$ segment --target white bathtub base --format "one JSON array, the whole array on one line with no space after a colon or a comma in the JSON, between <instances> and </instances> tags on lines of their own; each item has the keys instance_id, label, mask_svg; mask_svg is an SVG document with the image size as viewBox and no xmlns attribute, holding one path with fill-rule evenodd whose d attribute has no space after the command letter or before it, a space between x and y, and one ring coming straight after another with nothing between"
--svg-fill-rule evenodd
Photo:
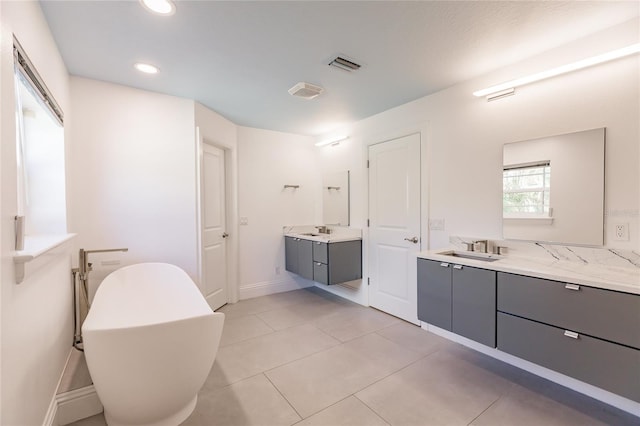
<instances>
[{"instance_id":1,"label":"white bathtub base","mask_svg":"<svg viewBox=\"0 0 640 426\"><path fill-rule=\"evenodd\" d=\"M158 263L144 263L124 267L110 274L99 287L92 306L82 327L87 365L97 393L105 409L105 418L110 426L176 426L192 414L197 401L197 394L204 384L213 366L224 324L224 314L213 312L195 284L184 271L173 265Z\"/></svg>"},{"instance_id":2,"label":"white bathtub base","mask_svg":"<svg viewBox=\"0 0 640 426\"><path fill-rule=\"evenodd\" d=\"M171 415L162 419L153 421L150 423L146 423L142 425L138 423L134 424L126 423L122 423L110 416L108 411L105 409L104 415L108 426L173 426L178 425L185 421L193 412L197 403L197 394L187 405Z\"/></svg>"}]
</instances>

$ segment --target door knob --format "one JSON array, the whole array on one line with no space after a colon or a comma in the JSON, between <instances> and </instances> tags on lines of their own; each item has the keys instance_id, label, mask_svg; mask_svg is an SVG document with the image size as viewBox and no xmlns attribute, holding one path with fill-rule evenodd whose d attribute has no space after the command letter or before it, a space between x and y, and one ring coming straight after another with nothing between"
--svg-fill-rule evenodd
<instances>
[{"instance_id":1,"label":"door knob","mask_svg":"<svg viewBox=\"0 0 640 426\"><path fill-rule=\"evenodd\" d=\"M414 237L412 238L404 238L405 241L407 241L411 242L415 244L417 244L419 240L418 237Z\"/></svg>"},{"instance_id":2,"label":"door knob","mask_svg":"<svg viewBox=\"0 0 640 426\"><path fill-rule=\"evenodd\" d=\"M229 234L225 232L222 234L222 238L226 238L230 235Z\"/></svg>"}]
</instances>

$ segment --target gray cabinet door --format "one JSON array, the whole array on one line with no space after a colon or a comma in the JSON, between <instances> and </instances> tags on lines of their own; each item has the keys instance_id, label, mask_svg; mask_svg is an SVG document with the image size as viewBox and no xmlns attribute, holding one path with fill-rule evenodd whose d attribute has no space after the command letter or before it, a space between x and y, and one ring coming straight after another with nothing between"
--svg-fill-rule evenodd
<instances>
[{"instance_id":1,"label":"gray cabinet door","mask_svg":"<svg viewBox=\"0 0 640 426\"><path fill-rule=\"evenodd\" d=\"M560 282L500 272L498 276L498 310L545 323L634 347L640 349L640 295L630 294L584 286L577 286Z\"/></svg>"},{"instance_id":2,"label":"gray cabinet door","mask_svg":"<svg viewBox=\"0 0 640 426\"><path fill-rule=\"evenodd\" d=\"M496 347L496 272L487 270L459 265L454 265L452 272L452 328L453 332L488 346Z\"/></svg>"},{"instance_id":3,"label":"gray cabinet door","mask_svg":"<svg viewBox=\"0 0 640 426\"><path fill-rule=\"evenodd\" d=\"M640 350L583 335L565 336L565 330L500 312L498 312L498 349L511 354L631 399L640 402Z\"/></svg>"},{"instance_id":4,"label":"gray cabinet door","mask_svg":"<svg viewBox=\"0 0 640 426\"><path fill-rule=\"evenodd\" d=\"M451 280L451 264L422 259L418 259L417 269L418 301L418 317L420 320L444 329L451 331L452 327L451 318L452 297Z\"/></svg>"},{"instance_id":5,"label":"gray cabinet door","mask_svg":"<svg viewBox=\"0 0 640 426\"><path fill-rule=\"evenodd\" d=\"M326 264L318 262L313 262L313 280L320 283L327 285L329 284L328 266Z\"/></svg>"},{"instance_id":6,"label":"gray cabinet door","mask_svg":"<svg viewBox=\"0 0 640 426\"><path fill-rule=\"evenodd\" d=\"M290 272L298 274L298 242L296 238L290 237L285 237L285 269Z\"/></svg>"},{"instance_id":7,"label":"gray cabinet door","mask_svg":"<svg viewBox=\"0 0 640 426\"><path fill-rule=\"evenodd\" d=\"M313 273L312 246L313 242L312 241L300 239L298 242L298 275L309 280L313 280Z\"/></svg>"},{"instance_id":8,"label":"gray cabinet door","mask_svg":"<svg viewBox=\"0 0 640 426\"><path fill-rule=\"evenodd\" d=\"M350 241L330 243L327 248L328 280L328 284L336 284L350 281L362 278L362 240Z\"/></svg>"}]
</instances>

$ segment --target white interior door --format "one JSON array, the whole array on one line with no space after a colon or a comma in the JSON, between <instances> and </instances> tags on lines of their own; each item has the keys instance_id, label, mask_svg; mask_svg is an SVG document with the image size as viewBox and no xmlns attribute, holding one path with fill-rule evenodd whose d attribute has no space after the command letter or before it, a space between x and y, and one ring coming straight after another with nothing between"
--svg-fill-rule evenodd
<instances>
[{"instance_id":1,"label":"white interior door","mask_svg":"<svg viewBox=\"0 0 640 426\"><path fill-rule=\"evenodd\" d=\"M201 257L202 261L202 276L201 289L212 309L217 309L227 303L227 255L226 240L227 236L226 229L225 154L223 150L202 142L201 185L201 215L202 249Z\"/></svg>"},{"instance_id":2,"label":"white interior door","mask_svg":"<svg viewBox=\"0 0 640 426\"><path fill-rule=\"evenodd\" d=\"M369 147L369 243L368 247L370 284L369 291L369 302L371 306L415 324L419 324L417 316L417 299L416 254L420 249L420 207L421 203L420 178L420 134L413 134Z\"/></svg>"}]
</instances>

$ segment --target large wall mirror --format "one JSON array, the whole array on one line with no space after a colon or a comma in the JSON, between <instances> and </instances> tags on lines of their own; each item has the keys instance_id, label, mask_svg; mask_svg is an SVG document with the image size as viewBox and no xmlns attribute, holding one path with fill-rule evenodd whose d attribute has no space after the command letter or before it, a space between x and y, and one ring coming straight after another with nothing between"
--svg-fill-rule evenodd
<instances>
[{"instance_id":1,"label":"large wall mirror","mask_svg":"<svg viewBox=\"0 0 640 426\"><path fill-rule=\"evenodd\" d=\"M349 203L350 201L349 196L350 176L349 171L328 173L323 176L322 188L323 200L323 221L325 225L349 226Z\"/></svg>"},{"instance_id":2,"label":"large wall mirror","mask_svg":"<svg viewBox=\"0 0 640 426\"><path fill-rule=\"evenodd\" d=\"M584 131L506 144L503 150L503 238L511 239L596 246L604 245L604 183L605 128Z\"/></svg>"}]
</instances>

